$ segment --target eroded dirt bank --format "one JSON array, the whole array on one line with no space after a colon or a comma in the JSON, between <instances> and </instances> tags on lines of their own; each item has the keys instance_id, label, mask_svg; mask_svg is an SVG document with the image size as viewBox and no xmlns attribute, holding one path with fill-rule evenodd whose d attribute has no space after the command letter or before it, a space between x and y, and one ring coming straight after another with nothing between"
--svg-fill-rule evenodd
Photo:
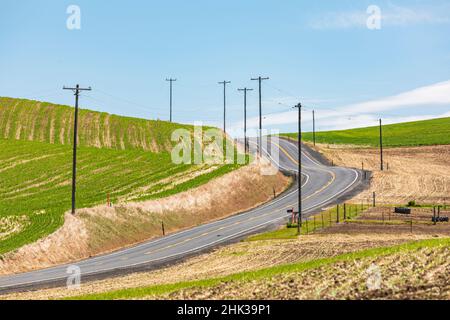
<instances>
[{"instance_id":1,"label":"eroded dirt bank","mask_svg":"<svg viewBox=\"0 0 450 320\"><path fill-rule=\"evenodd\" d=\"M206 184L194 189L167 198L139 203L128 203L118 204L113 207L101 206L93 208L79 210L76 216L67 215L63 227L48 237L4 256L0 263L0 274L18 273L79 260L135 244L162 235L162 222L164 222L166 234L248 210L268 201L274 196L273 191L279 194L288 188L291 182L289 178L280 173L270 176L261 175L261 169L269 165L260 163L247 166L226 175L213 180Z\"/></svg>"}]
</instances>

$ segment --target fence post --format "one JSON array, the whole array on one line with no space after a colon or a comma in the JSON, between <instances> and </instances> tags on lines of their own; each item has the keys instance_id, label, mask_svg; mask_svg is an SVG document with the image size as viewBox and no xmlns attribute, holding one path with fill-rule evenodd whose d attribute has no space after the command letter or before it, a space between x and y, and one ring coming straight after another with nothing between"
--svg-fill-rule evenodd
<instances>
[{"instance_id":1,"label":"fence post","mask_svg":"<svg viewBox=\"0 0 450 320\"><path fill-rule=\"evenodd\" d=\"M376 207L376 194L377 193L373 192L373 207Z\"/></svg>"},{"instance_id":2,"label":"fence post","mask_svg":"<svg viewBox=\"0 0 450 320\"><path fill-rule=\"evenodd\" d=\"M165 235L165 230L164 221L162 221L162 231L164 237Z\"/></svg>"},{"instance_id":3,"label":"fence post","mask_svg":"<svg viewBox=\"0 0 450 320\"><path fill-rule=\"evenodd\" d=\"M413 218L411 214L410 225L410 232L413 233Z\"/></svg>"},{"instance_id":4,"label":"fence post","mask_svg":"<svg viewBox=\"0 0 450 320\"><path fill-rule=\"evenodd\" d=\"M332 225L332 213L333 212L329 211L329 218L330 228Z\"/></svg>"},{"instance_id":5,"label":"fence post","mask_svg":"<svg viewBox=\"0 0 450 320\"><path fill-rule=\"evenodd\" d=\"M324 224L324 220L323 211L321 214L322 225L322 229L325 228Z\"/></svg>"},{"instance_id":6,"label":"fence post","mask_svg":"<svg viewBox=\"0 0 450 320\"><path fill-rule=\"evenodd\" d=\"M345 202L343 206L344 212L344 221L347 220L347 211L346 204Z\"/></svg>"},{"instance_id":7,"label":"fence post","mask_svg":"<svg viewBox=\"0 0 450 320\"><path fill-rule=\"evenodd\" d=\"M339 217L339 204L337 205L336 214L336 221L339 225L340 220Z\"/></svg>"}]
</instances>

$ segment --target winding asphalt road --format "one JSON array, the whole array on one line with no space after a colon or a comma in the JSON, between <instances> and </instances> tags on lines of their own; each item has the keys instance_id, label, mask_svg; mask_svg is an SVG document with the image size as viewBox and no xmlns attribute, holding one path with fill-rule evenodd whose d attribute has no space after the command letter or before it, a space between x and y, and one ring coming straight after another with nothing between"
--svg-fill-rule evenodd
<instances>
[{"instance_id":1,"label":"winding asphalt road","mask_svg":"<svg viewBox=\"0 0 450 320\"><path fill-rule=\"evenodd\" d=\"M245 236L283 223L290 216L286 209L297 208L297 186L295 186L273 201L253 210L218 221L202 225L155 240L149 241L136 246L108 254L92 258L76 263L81 270L81 278L113 274L125 270L135 269L145 266L160 266L223 244L238 240ZM351 169L327 166L314 157L310 151L306 150L302 155L304 176L303 183L303 201L304 215L306 216L318 211L341 198L353 193L362 183L361 172ZM65 283L68 276L67 272L69 265L59 266L27 273L0 277L0 292L6 292L29 288ZM297 171L298 150L296 144L280 138L278 142L270 141L268 150L264 150L266 156L282 169L293 172ZM269 157L279 152L279 160Z\"/></svg>"}]
</instances>

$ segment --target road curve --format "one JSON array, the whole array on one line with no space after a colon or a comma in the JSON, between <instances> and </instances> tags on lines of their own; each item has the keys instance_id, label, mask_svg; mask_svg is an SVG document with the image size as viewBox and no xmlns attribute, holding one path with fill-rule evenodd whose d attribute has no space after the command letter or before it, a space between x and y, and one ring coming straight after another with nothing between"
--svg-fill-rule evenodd
<instances>
[{"instance_id":1,"label":"road curve","mask_svg":"<svg viewBox=\"0 0 450 320\"><path fill-rule=\"evenodd\" d=\"M143 243L136 246L75 263L81 270L81 278L107 275L143 267L160 266L203 251L240 239L245 236L282 223L288 218L287 209L297 207L297 186L295 186L273 201L253 210L221 220L202 225L161 238ZM303 184L303 206L305 215L313 213L343 197L347 196L355 191L362 183L361 172L354 169L331 167L321 163L307 150L302 155L303 168L305 178ZM25 273L0 277L0 292L8 292L23 289L65 283L68 276L67 270L70 264ZM296 144L281 139L277 141L270 141L268 150L264 150L266 157L279 152L279 160L270 159L282 169L297 172L298 150Z\"/></svg>"}]
</instances>

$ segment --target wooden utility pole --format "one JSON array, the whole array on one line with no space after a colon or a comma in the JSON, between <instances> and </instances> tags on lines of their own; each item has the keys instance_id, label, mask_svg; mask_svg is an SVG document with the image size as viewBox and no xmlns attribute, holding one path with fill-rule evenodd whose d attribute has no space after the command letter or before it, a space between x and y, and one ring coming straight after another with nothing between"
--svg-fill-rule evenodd
<instances>
[{"instance_id":1,"label":"wooden utility pole","mask_svg":"<svg viewBox=\"0 0 450 320\"><path fill-rule=\"evenodd\" d=\"M251 78L252 81L258 81L259 85L259 135L258 139L259 139L258 145L259 149L259 156L263 155L262 154L262 81L270 79L267 77L264 78L260 76L257 78Z\"/></svg>"},{"instance_id":2,"label":"wooden utility pole","mask_svg":"<svg viewBox=\"0 0 450 320\"><path fill-rule=\"evenodd\" d=\"M252 89L251 89L244 87L246 88L238 89L238 91L244 92L244 135L245 153L249 152L248 151L248 147L247 132L247 92L252 91L254 90Z\"/></svg>"},{"instance_id":3,"label":"wooden utility pole","mask_svg":"<svg viewBox=\"0 0 450 320\"><path fill-rule=\"evenodd\" d=\"M63 87L63 90L70 90L74 91L75 99L75 110L74 127L73 150L73 159L72 182L72 208L71 212L74 216L76 209L76 174L77 154L77 150L78 128L78 111L79 95L81 91L91 91L91 88L82 88L77 84L75 88Z\"/></svg>"},{"instance_id":4,"label":"wooden utility pole","mask_svg":"<svg viewBox=\"0 0 450 320\"><path fill-rule=\"evenodd\" d=\"M226 85L232 83L229 81L223 81L218 83L223 85L223 113L223 130L226 136Z\"/></svg>"},{"instance_id":5,"label":"wooden utility pole","mask_svg":"<svg viewBox=\"0 0 450 320\"><path fill-rule=\"evenodd\" d=\"M298 228L299 234L302 224L302 156L301 158L302 152L302 124L301 126L302 118L302 113L301 111L302 107L301 103L300 103L293 107L298 109L298 164L298 211L299 219Z\"/></svg>"},{"instance_id":6,"label":"wooden utility pole","mask_svg":"<svg viewBox=\"0 0 450 320\"><path fill-rule=\"evenodd\" d=\"M380 118L379 123L380 138L379 136L380 142L380 150L381 166L381 171L384 171L383 153L383 145L382 128L382 121Z\"/></svg>"},{"instance_id":7,"label":"wooden utility pole","mask_svg":"<svg viewBox=\"0 0 450 320\"><path fill-rule=\"evenodd\" d=\"M174 79L170 78L171 79L166 79L166 81L170 82L170 122L174 121L173 120L173 88L173 82L176 82L177 80L178 79Z\"/></svg>"},{"instance_id":8,"label":"wooden utility pole","mask_svg":"<svg viewBox=\"0 0 450 320\"><path fill-rule=\"evenodd\" d=\"M316 135L315 120L315 110L312 111L313 125L313 145L316 146Z\"/></svg>"}]
</instances>

